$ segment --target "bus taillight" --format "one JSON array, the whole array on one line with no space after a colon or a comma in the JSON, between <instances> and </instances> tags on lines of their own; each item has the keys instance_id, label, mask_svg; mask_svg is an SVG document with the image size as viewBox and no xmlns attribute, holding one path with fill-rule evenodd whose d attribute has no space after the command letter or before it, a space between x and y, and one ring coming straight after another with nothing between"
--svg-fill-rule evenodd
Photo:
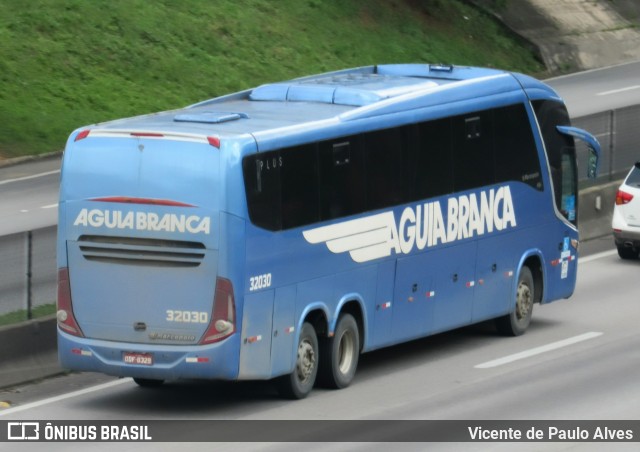
<instances>
[{"instance_id":1,"label":"bus taillight","mask_svg":"<svg viewBox=\"0 0 640 452\"><path fill-rule=\"evenodd\" d=\"M57 308L57 321L58 327L67 333L76 336L83 337L83 334L74 316L73 312L70 289L69 272L68 268L60 268L58 271L58 285Z\"/></svg>"},{"instance_id":2,"label":"bus taillight","mask_svg":"<svg viewBox=\"0 0 640 452\"><path fill-rule=\"evenodd\" d=\"M235 302L232 282L227 279L218 277L216 283L215 297L212 312L212 318L207 330L201 339L200 344L205 344L214 343L224 339L234 333L236 329L235 308Z\"/></svg>"}]
</instances>

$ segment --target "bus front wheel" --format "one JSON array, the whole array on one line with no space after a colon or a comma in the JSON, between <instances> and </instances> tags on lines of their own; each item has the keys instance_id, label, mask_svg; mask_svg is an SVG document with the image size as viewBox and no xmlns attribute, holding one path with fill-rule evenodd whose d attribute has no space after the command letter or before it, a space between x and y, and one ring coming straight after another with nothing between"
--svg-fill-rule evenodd
<instances>
[{"instance_id":1,"label":"bus front wheel","mask_svg":"<svg viewBox=\"0 0 640 452\"><path fill-rule=\"evenodd\" d=\"M291 399L301 399L306 397L312 390L316 379L318 368L318 339L314 327L309 323L305 322L302 327L298 344L295 367L292 373L279 377L276 381L277 388L281 396Z\"/></svg>"},{"instance_id":2,"label":"bus front wheel","mask_svg":"<svg viewBox=\"0 0 640 452\"><path fill-rule=\"evenodd\" d=\"M322 385L330 388L339 389L343 388L349 385L354 378L358 362L360 349L360 342L358 326L356 321L352 315L347 313L340 317L336 326L335 332L333 337L323 339L320 344L320 368L319 381Z\"/></svg>"},{"instance_id":3,"label":"bus front wheel","mask_svg":"<svg viewBox=\"0 0 640 452\"><path fill-rule=\"evenodd\" d=\"M533 306L535 298L535 289L533 277L529 267L523 266L519 275L516 293L515 307L511 313L497 319L496 326L499 333L508 336L518 336L523 334L526 330L531 322Z\"/></svg>"}]
</instances>

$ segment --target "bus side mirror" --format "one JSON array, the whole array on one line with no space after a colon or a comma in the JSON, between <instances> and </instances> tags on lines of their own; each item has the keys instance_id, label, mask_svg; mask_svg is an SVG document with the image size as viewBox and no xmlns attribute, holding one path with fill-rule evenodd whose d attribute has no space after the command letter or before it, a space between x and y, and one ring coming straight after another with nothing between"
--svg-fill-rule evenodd
<instances>
[{"instance_id":1,"label":"bus side mirror","mask_svg":"<svg viewBox=\"0 0 640 452\"><path fill-rule=\"evenodd\" d=\"M581 140L586 144L588 149L587 176L590 179L594 179L597 177L598 171L599 160L601 152L601 148L599 142L595 137L584 130L575 127L565 126L557 126L557 130L561 133L568 135Z\"/></svg>"}]
</instances>

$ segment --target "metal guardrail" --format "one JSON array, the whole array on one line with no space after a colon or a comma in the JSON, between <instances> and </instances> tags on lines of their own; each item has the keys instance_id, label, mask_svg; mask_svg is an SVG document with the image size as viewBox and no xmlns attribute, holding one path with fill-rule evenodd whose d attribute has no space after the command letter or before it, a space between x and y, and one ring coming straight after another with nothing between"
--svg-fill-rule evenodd
<instances>
[{"instance_id":1,"label":"metal guardrail","mask_svg":"<svg viewBox=\"0 0 640 452\"><path fill-rule=\"evenodd\" d=\"M47 228L8 235L0 237L0 316L13 312L20 311L24 312L24 321L32 318L33 309L43 305L55 303L57 290L56 259L56 225Z\"/></svg>"},{"instance_id":2,"label":"metal guardrail","mask_svg":"<svg viewBox=\"0 0 640 452\"><path fill-rule=\"evenodd\" d=\"M43 229L0 237L0 315L16 311L25 311L24 320L30 319L34 308L55 302L56 294L56 225ZM591 132L599 139L602 149L599 178L594 181L586 179L587 155L586 146L579 142L577 150L581 190L623 178L635 162L640 159L640 105L608 111L574 119L573 124Z\"/></svg>"}]
</instances>

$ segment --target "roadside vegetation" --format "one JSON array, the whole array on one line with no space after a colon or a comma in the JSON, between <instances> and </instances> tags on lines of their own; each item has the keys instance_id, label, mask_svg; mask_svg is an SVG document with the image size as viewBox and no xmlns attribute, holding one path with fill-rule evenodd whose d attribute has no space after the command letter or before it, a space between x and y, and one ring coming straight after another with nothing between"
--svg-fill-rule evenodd
<instances>
[{"instance_id":1,"label":"roadside vegetation","mask_svg":"<svg viewBox=\"0 0 640 452\"><path fill-rule=\"evenodd\" d=\"M0 4L0 159L62 150L69 132L80 126L122 117L175 108L220 95L273 81L343 68L380 63L416 62L490 66L534 74L544 70L531 51L519 43L493 18L461 0L220 0L216 1L126 0L3 0Z\"/></svg>"},{"instance_id":2,"label":"roadside vegetation","mask_svg":"<svg viewBox=\"0 0 640 452\"><path fill-rule=\"evenodd\" d=\"M0 327L3 326L18 323L24 321L29 320L29 316L27 310L17 310L19 311L14 311L0 315ZM34 307L31 312L31 319L35 319L44 317L55 314L56 310L56 304L54 303Z\"/></svg>"}]
</instances>

